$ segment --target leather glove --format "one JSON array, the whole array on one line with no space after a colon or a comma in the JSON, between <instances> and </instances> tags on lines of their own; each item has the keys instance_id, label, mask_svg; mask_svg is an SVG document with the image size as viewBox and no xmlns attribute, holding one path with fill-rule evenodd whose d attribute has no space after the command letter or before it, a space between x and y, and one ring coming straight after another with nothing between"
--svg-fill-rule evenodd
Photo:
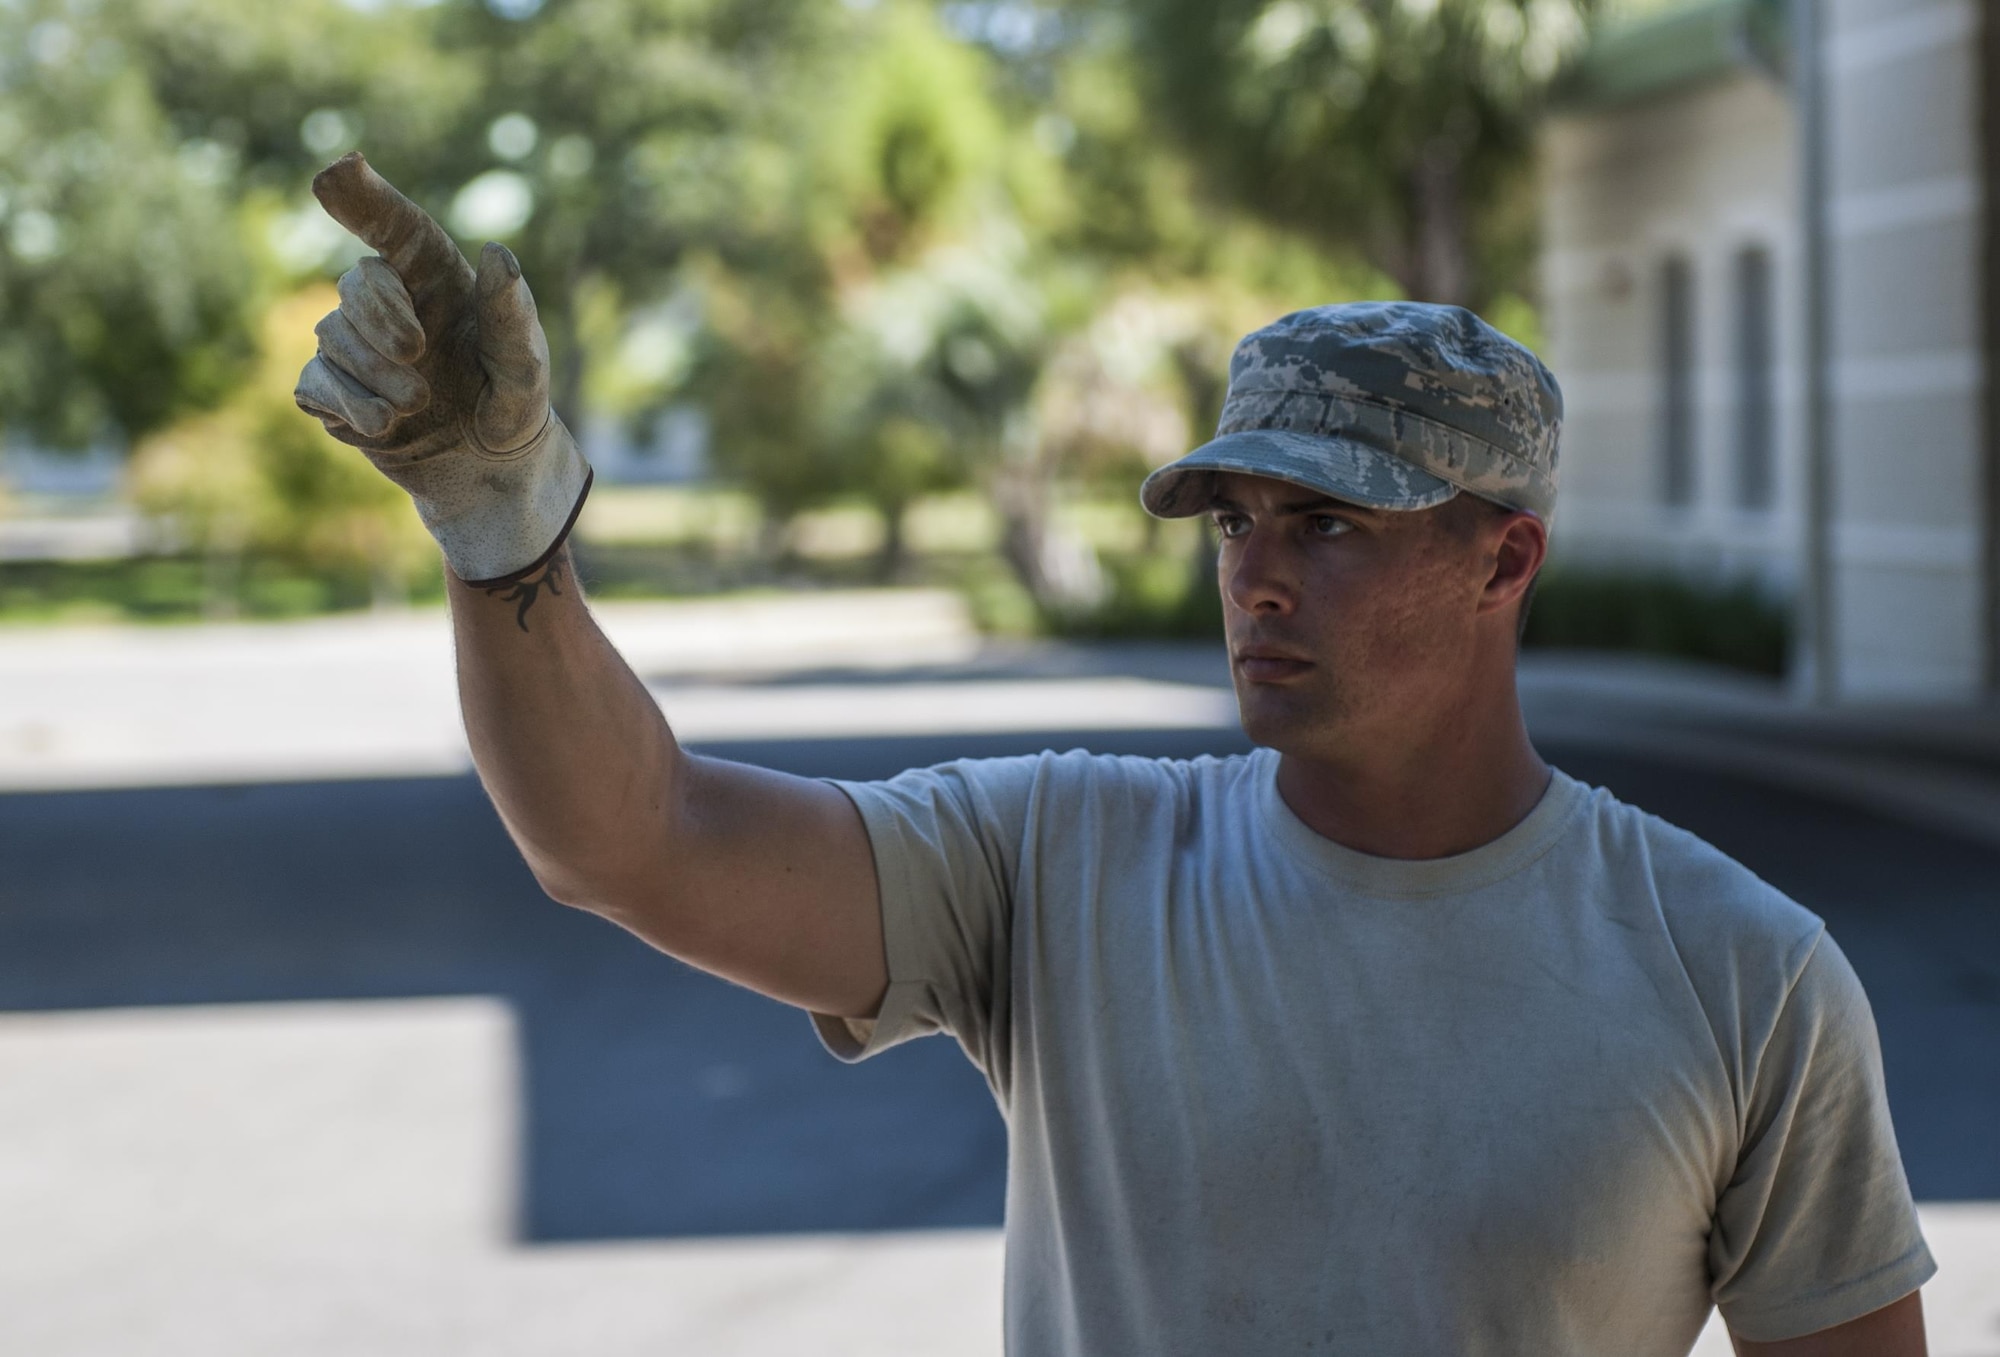
<instances>
[{"instance_id":1,"label":"leather glove","mask_svg":"<svg viewBox=\"0 0 2000 1357\"><path fill-rule=\"evenodd\" d=\"M591 483L592 471L548 402L548 348L531 294L513 254L497 242L485 245L476 272L438 224L367 165L360 153L349 153L313 179L313 192L330 216L375 250L339 279L340 306L319 322L319 351L300 374L294 401L408 492L455 575L475 587L502 587L532 573L556 554L574 523Z\"/></svg>"}]
</instances>

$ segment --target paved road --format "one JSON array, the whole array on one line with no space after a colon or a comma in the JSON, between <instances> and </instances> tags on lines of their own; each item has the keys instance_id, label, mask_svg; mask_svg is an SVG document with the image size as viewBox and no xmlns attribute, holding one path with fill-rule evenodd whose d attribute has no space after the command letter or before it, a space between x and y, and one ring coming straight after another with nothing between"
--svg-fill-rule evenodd
<instances>
[{"instance_id":1,"label":"paved road","mask_svg":"<svg viewBox=\"0 0 2000 1357\"><path fill-rule=\"evenodd\" d=\"M517 858L474 781L465 777L0 795L0 1010L473 994L501 996L516 1011L525 1081L520 1235L541 1241L776 1232L904 1229L997 1223L1002 1203L1004 1132L982 1082L946 1040L919 1042L851 1070L822 1055L799 1015L667 960L605 924L546 902ZM1553 761L1707 837L1828 918L1875 1001L1904 1152L1917 1195L1929 1199L2000 1199L2000 852L1797 794L1587 750L1553 747ZM871 778L941 758L1086 744L1105 751L1176 755L1240 747L1222 731L1177 731L812 741L712 746L715 751L808 774Z\"/></svg>"}]
</instances>

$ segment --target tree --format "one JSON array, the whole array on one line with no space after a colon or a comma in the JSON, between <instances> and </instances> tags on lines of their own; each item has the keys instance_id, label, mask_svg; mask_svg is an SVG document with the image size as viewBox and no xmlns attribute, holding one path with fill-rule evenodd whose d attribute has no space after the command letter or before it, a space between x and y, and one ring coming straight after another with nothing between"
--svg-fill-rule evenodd
<instances>
[{"instance_id":1,"label":"tree","mask_svg":"<svg viewBox=\"0 0 2000 1357\"><path fill-rule=\"evenodd\" d=\"M248 376L256 348L256 315L285 281L273 277L252 234L271 224L276 202L312 207L303 187L310 171L364 132L394 160L434 140L472 92L464 63L428 42L433 15L397 4L369 14L338 0L200 0L23 0L0 6L0 425L52 445L129 444L193 410L212 407Z\"/></svg>"},{"instance_id":2,"label":"tree","mask_svg":"<svg viewBox=\"0 0 2000 1357\"><path fill-rule=\"evenodd\" d=\"M1583 32L1595 0L1124 0L1135 21L1135 41L1155 116L1188 147L1216 189L1269 219L1327 245L1357 247L1412 298L1475 305L1493 296L1496 280L1481 264L1520 250L1501 230L1520 216L1497 211L1528 165L1534 119L1549 81Z\"/></svg>"},{"instance_id":3,"label":"tree","mask_svg":"<svg viewBox=\"0 0 2000 1357\"><path fill-rule=\"evenodd\" d=\"M901 566L904 512L917 496L963 483L992 469L1008 417L1024 400L1037 372L1040 317L1036 299L1016 271L1018 234L1005 177L1010 131L989 92L990 73L979 51L947 34L929 7L903 0L855 17L839 62L827 67L806 173L812 196L810 230L830 287L825 327L814 349L812 418L834 486L869 499L886 524L879 571L889 577Z\"/></svg>"},{"instance_id":4,"label":"tree","mask_svg":"<svg viewBox=\"0 0 2000 1357\"><path fill-rule=\"evenodd\" d=\"M0 5L0 428L58 448L124 442L226 394L250 356L253 282L216 157L182 143L127 50L83 23L72 4Z\"/></svg>"},{"instance_id":5,"label":"tree","mask_svg":"<svg viewBox=\"0 0 2000 1357\"><path fill-rule=\"evenodd\" d=\"M1093 594L1091 555L1052 514L1060 480L1129 481L1212 423L1229 341L1280 309L1395 289L1355 259L1365 253L1412 294L1477 299L1505 274L1499 246L1518 241L1526 118L1584 0L1053 0L1039 4L684 0L0 0L0 422L45 440L144 442L149 491L210 542L246 541L330 561L370 535L378 511L273 400L275 338L259 339L253 317L344 268L358 252L305 192L311 171L357 147L468 244L505 240L531 276L554 353L559 411L645 425L673 404L703 409L718 472L755 491L774 532L799 510L835 497L864 497L884 515L884 573L898 568L903 512L920 494L982 483L1001 515L1006 560L1047 613L1073 611ZM184 456L206 439L217 449L206 489Z\"/></svg>"},{"instance_id":6,"label":"tree","mask_svg":"<svg viewBox=\"0 0 2000 1357\"><path fill-rule=\"evenodd\" d=\"M443 219L468 241L492 235L509 243L533 281L556 363L555 405L566 417L579 417L591 354L578 332L579 302L593 288L608 288L627 313L657 301L678 284L683 263L698 255L750 273L795 274L799 264L792 94L812 72L835 22L820 8L766 0L681 4L644 0L572 0L547 6L460 3L440 7L438 44L474 54L480 73L480 98L433 151L418 187L451 204Z\"/></svg>"},{"instance_id":7,"label":"tree","mask_svg":"<svg viewBox=\"0 0 2000 1357\"><path fill-rule=\"evenodd\" d=\"M1003 221L995 224L998 241L973 238L935 247L902 268L887 270L849 293L840 325L822 348L819 373L820 418L845 482L864 490L886 521L883 573L892 573L899 563L903 514L916 496L983 477L1004 522L1003 550L1024 584L1040 599L1057 586L1041 569L1038 533L1045 514L1037 486L1022 485L1025 456L1034 452L1027 408L1041 372L1048 341L1046 317L1035 283L1023 274L1025 248Z\"/></svg>"},{"instance_id":8,"label":"tree","mask_svg":"<svg viewBox=\"0 0 2000 1357\"><path fill-rule=\"evenodd\" d=\"M321 283L274 304L262 318L261 353L250 378L215 409L187 416L139 441L128 476L139 505L173 523L187 544L214 559L229 559L250 551L320 571L357 571L371 576L379 599L401 599L417 571L435 570L437 553L406 495L313 420L300 417L291 395L299 371L315 350L313 324L339 302L334 289Z\"/></svg>"}]
</instances>

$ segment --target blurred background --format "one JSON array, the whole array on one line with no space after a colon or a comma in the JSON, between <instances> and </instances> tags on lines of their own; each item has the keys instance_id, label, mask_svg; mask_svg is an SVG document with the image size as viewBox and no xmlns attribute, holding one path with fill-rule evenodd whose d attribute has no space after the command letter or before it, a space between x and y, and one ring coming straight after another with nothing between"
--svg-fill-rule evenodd
<instances>
[{"instance_id":1,"label":"blurred background","mask_svg":"<svg viewBox=\"0 0 2000 1357\"><path fill-rule=\"evenodd\" d=\"M1934 1352L2000 1353L2000 366L2000 18L1969 0L815 0L0 0L0 1348L28 1353L786 1351L997 1353L1004 1130L978 1077L945 1041L840 1070L797 1015L705 978L539 896L470 774L453 698L437 555L404 497L290 402L336 278L361 251L311 200L311 174L356 148L472 248L498 238L519 254L551 339L557 405L598 471L575 549L606 626L692 744L810 774L867 778L950 757L1074 746L1168 756L1240 750L1205 528L1143 515L1137 483L1212 429L1237 336L1298 306L1385 296L1463 303L1544 356L1566 390L1561 509L1522 664L1530 727L1551 760L1711 839L1830 920L1874 998L1905 1158L1945 1271L1930 1290Z\"/></svg>"}]
</instances>

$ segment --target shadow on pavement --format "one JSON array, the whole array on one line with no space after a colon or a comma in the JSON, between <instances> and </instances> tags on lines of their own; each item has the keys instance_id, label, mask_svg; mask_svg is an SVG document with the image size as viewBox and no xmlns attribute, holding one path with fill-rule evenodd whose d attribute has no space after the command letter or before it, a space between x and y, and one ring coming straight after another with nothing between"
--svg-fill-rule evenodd
<instances>
[{"instance_id":1,"label":"shadow on pavement","mask_svg":"<svg viewBox=\"0 0 2000 1357\"><path fill-rule=\"evenodd\" d=\"M1005 1133L983 1082L947 1040L917 1042L851 1070L822 1053L800 1014L677 964L602 922L547 902L518 858L473 778L0 795L0 1009L38 1010L160 1004L491 994L513 1005L523 1045L524 1113L520 1234L534 1240L996 1225L1003 1203ZM1548 748L1551 761L1701 834L1825 916L1867 984L1881 1025L1899 1131L1914 1187L1922 1198L2000 1198L2000 1159L1990 1133L2000 1116L2000 854L1790 793L1586 751ZM1074 747L1172 757L1242 749L1240 736L1201 731L818 741L710 746L708 751L813 775L870 778L941 759Z\"/></svg>"}]
</instances>

